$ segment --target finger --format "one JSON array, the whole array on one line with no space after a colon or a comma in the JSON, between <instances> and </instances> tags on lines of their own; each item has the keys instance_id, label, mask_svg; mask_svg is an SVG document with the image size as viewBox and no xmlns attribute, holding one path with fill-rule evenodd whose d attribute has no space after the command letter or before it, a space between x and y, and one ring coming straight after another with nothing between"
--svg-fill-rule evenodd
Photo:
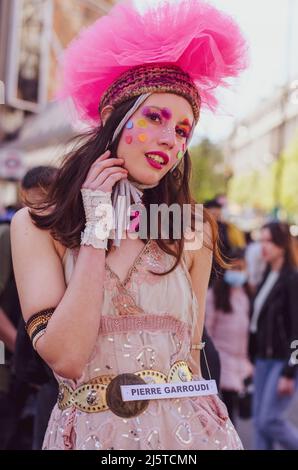
<instances>
[{"instance_id":1,"label":"finger","mask_svg":"<svg viewBox=\"0 0 298 470\"><path fill-rule=\"evenodd\" d=\"M86 183L88 184L92 183L105 168L112 167L118 165L123 165L124 161L125 160L114 158L110 158L101 162L96 162L92 164L86 178Z\"/></svg>"},{"instance_id":2,"label":"finger","mask_svg":"<svg viewBox=\"0 0 298 470\"><path fill-rule=\"evenodd\" d=\"M96 170L100 169L104 169L108 167L113 166L123 165L124 161L123 159L111 158L107 159L107 160L93 164L91 168L95 169Z\"/></svg>"},{"instance_id":3,"label":"finger","mask_svg":"<svg viewBox=\"0 0 298 470\"><path fill-rule=\"evenodd\" d=\"M120 167L114 167L116 166L109 168L107 168L100 173L90 184L90 189L95 189L97 188L105 182L108 177L114 174L119 173L126 176L128 174L127 170L124 169Z\"/></svg>"},{"instance_id":4,"label":"finger","mask_svg":"<svg viewBox=\"0 0 298 470\"><path fill-rule=\"evenodd\" d=\"M111 191L113 187L116 183L122 179L126 179L127 177L127 175L123 175L122 173L115 173L107 178L103 185L101 185L101 190L104 191Z\"/></svg>"},{"instance_id":5,"label":"finger","mask_svg":"<svg viewBox=\"0 0 298 470\"><path fill-rule=\"evenodd\" d=\"M103 156L101 156L93 162L90 168L95 167L102 166L100 165L106 164L106 163L111 161L115 163L113 164L119 164L120 162L124 162L124 159L116 157L112 157L101 159L103 160L99 159Z\"/></svg>"},{"instance_id":6,"label":"finger","mask_svg":"<svg viewBox=\"0 0 298 470\"><path fill-rule=\"evenodd\" d=\"M110 156L111 152L110 150L106 150L104 153L99 156L97 160L96 159L94 163L98 161L102 161L106 159Z\"/></svg>"}]
</instances>

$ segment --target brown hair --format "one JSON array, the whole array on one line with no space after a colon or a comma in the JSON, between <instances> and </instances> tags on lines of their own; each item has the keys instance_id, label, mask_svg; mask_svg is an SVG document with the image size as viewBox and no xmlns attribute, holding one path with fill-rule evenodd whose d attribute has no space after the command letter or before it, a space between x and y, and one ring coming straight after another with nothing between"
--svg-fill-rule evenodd
<instances>
[{"instance_id":1,"label":"brown hair","mask_svg":"<svg viewBox=\"0 0 298 470\"><path fill-rule=\"evenodd\" d=\"M231 302L231 285L227 283L223 277L215 280L212 286L214 297L214 301L215 309L221 311L226 314L233 313L233 308ZM229 251L227 257L229 261L228 267L230 269L236 266L237 261L241 260L245 260L245 250L238 248ZM249 289L247 281L243 286L243 290L249 299L250 295Z\"/></svg>"},{"instance_id":2,"label":"brown hair","mask_svg":"<svg viewBox=\"0 0 298 470\"><path fill-rule=\"evenodd\" d=\"M39 205L31 205L30 215L33 221L40 229L49 230L53 238L69 248L77 248L80 244L80 237L85 225L85 217L80 190L91 165L108 147L111 151L111 156L116 156L121 133L111 145L110 139L118 125L135 102L137 98L133 98L116 108L103 127L99 127L78 138L75 148L66 157L58 171L56 180L43 203ZM191 198L189 185L191 162L187 151L178 167L172 172L166 174L157 187L144 190L143 202L146 208L152 203L159 204L165 203L169 206L174 203L178 203L183 209L183 204L191 204L193 209L191 227L195 226L194 211L195 201ZM172 229L170 225L169 240L159 238L155 241L163 251L175 257L176 261L169 272L175 269L179 262L183 253L184 241L183 237L178 240L171 238ZM221 264L224 263L218 250L218 235L217 226L212 217L204 209L204 221L211 225L212 239L204 245L213 251L215 260ZM148 219L147 227L151 227ZM148 218L151 212L147 210Z\"/></svg>"},{"instance_id":3,"label":"brown hair","mask_svg":"<svg viewBox=\"0 0 298 470\"><path fill-rule=\"evenodd\" d=\"M294 240L290 232L289 227L287 223L275 222L271 222L264 225L261 229L266 229L270 232L273 243L277 246L284 249L284 266L289 267L296 268L298 264L297 256L296 255L294 245Z\"/></svg>"}]
</instances>

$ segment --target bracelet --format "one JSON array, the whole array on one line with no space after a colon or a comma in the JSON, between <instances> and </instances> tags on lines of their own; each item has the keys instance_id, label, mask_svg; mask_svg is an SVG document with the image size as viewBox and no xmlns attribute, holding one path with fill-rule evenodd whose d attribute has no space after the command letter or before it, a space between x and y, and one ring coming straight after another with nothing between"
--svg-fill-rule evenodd
<instances>
[{"instance_id":1,"label":"bracelet","mask_svg":"<svg viewBox=\"0 0 298 470\"><path fill-rule=\"evenodd\" d=\"M31 316L25 324L25 329L31 339L33 348L36 349L36 344L39 338L44 334L47 327L48 322L55 310L55 308L50 308L38 312Z\"/></svg>"},{"instance_id":2,"label":"bracelet","mask_svg":"<svg viewBox=\"0 0 298 470\"><path fill-rule=\"evenodd\" d=\"M205 342L201 342L197 344L192 344L191 346L191 350L200 350L204 349L206 343Z\"/></svg>"}]
</instances>

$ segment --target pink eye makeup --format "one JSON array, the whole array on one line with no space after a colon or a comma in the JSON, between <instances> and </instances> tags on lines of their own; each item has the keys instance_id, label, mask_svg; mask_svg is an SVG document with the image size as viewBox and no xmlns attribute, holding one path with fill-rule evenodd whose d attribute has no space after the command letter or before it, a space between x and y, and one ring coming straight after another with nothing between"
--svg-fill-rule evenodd
<instances>
[{"instance_id":1,"label":"pink eye makeup","mask_svg":"<svg viewBox=\"0 0 298 470\"><path fill-rule=\"evenodd\" d=\"M168 120L171 119L172 115L172 111L171 113L170 109L166 108L162 108L164 109L161 109L161 113L164 119Z\"/></svg>"},{"instance_id":2,"label":"pink eye makeup","mask_svg":"<svg viewBox=\"0 0 298 470\"><path fill-rule=\"evenodd\" d=\"M144 116L154 121L155 120L156 121L159 119L161 122L162 118L166 120L170 120L172 116L172 111L168 108L164 108L160 109L156 107L151 107L145 106L142 111L143 116Z\"/></svg>"},{"instance_id":3,"label":"pink eye makeup","mask_svg":"<svg viewBox=\"0 0 298 470\"><path fill-rule=\"evenodd\" d=\"M145 106L142 111L142 115L148 119L153 122L161 123L162 121L162 116L160 112L155 107L151 107Z\"/></svg>"},{"instance_id":4,"label":"pink eye makeup","mask_svg":"<svg viewBox=\"0 0 298 470\"><path fill-rule=\"evenodd\" d=\"M186 139L189 137L191 129L191 126L188 119L184 119L177 127L176 130L180 136L186 138Z\"/></svg>"}]
</instances>

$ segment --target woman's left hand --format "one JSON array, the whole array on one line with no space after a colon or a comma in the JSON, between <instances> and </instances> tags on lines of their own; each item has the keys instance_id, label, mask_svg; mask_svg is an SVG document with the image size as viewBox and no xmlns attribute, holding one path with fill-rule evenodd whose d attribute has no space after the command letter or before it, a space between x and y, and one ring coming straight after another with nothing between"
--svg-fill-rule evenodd
<instances>
[{"instance_id":1,"label":"woman's left hand","mask_svg":"<svg viewBox=\"0 0 298 470\"><path fill-rule=\"evenodd\" d=\"M285 377L280 377L279 382L278 380L277 390L278 394L284 396L288 396L293 395L293 394L295 390L295 383L294 379Z\"/></svg>"}]
</instances>

